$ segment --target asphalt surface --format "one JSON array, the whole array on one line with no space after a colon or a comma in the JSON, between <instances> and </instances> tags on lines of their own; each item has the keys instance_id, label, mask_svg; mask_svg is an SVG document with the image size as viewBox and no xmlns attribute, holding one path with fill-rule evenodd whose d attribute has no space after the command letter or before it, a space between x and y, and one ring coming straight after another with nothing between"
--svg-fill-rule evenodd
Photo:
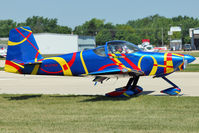
<instances>
[{"instance_id":1,"label":"asphalt surface","mask_svg":"<svg viewBox=\"0 0 199 133\"><path fill-rule=\"evenodd\" d=\"M27 76L17 74L7 73L0 70L0 94L62 94L67 95L65 94L84 95L103 95L108 92L112 91L116 88L121 87L126 85L128 78L119 78L118 80L115 78L106 81L102 84L98 83L95 87L93 81L93 77L79 77L57 76L47 76L29 75L25 75ZM184 96L199 96L199 72L175 72L167 77L181 88L182 90L181 94ZM144 90L143 94L154 95L165 95L159 92L162 90L171 87L167 82L160 78L156 78L154 79L150 76L146 76L140 78L138 85L142 86Z\"/></svg>"}]
</instances>

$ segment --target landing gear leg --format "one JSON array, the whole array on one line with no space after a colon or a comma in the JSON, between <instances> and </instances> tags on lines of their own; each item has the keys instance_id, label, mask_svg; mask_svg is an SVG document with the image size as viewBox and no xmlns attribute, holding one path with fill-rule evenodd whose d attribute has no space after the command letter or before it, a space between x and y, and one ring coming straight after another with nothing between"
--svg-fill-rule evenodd
<instances>
[{"instance_id":1,"label":"landing gear leg","mask_svg":"<svg viewBox=\"0 0 199 133\"><path fill-rule=\"evenodd\" d=\"M135 76L132 78L130 78L126 86L123 88L116 89L115 91L111 92L106 94L106 96L117 97L129 97L137 94L142 92L143 89L141 87L137 86L138 80L139 80L139 76Z\"/></svg>"},{"instance_id":2,"label":"landing gear leg","mask_svg":"<svg viewBox=\"0 0 199 133\"><path fill-rule=\"evenodd\" d=\"M172 82L167 78L165 76L161 77L166 81L174 87L172 87L161 91L161 93L163 93L174 96L179 94L181 91L181 90L177 85Z\"/></svg>"}]
</instances>

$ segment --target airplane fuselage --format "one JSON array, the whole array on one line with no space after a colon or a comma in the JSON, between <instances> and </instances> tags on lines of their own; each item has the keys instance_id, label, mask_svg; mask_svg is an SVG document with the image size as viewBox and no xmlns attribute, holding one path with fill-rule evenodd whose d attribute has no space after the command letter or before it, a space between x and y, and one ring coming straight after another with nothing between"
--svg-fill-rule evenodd
<instances>
[{"instance_id":1,"label":"airplane fuselage","mask_svg":"<svg viewBox=\"0 0 199 133\"><path fill-rule=\"evenodd\" d=\"M90 73L107 69L123 67L139 70L144 72L144 75L159 75L171 73L178 70L182 70L183 64L183 57L185 56L178 54L166 53L162 53L144 52L142 51L129 54L109 54L102 56L98 55L92 50L87 50L85 51L77 52L69 54L62 55L54 57L46 58L43 59L41 64L35 64L25 65L21 72L21 73L25 74L52 75L78 76L83 74L87 74Z\"/></svg>"}]
</instances>

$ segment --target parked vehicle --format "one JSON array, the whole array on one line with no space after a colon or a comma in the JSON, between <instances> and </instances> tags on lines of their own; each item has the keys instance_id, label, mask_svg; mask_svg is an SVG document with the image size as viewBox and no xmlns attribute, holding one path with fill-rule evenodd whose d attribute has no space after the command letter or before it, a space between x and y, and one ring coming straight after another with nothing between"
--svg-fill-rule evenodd
<instances>
[{"instance_id":1,"label":"parked vehicle","mask_svg":"<svg viewBox=\"0 0 199 133\"><path fill-rule=\"evenodd\" d=\"M191 51L192 49L190 44L184 44L184 51Z\"/></svg>"}]
</instances>

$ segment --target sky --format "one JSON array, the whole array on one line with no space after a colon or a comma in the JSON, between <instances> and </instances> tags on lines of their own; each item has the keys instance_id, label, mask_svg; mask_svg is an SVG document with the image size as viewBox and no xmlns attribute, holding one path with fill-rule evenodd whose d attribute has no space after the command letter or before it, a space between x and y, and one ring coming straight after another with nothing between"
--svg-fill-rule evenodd
<instances>
[{"instance_id":1,"label":"sky","mask_svg":"<svg viewBox=\"0 0 199 133\"><path fill-rule=\"evenodd\" d=\"M81 25L86 21L88 21L93 18L104 19L105 23L110 22L114 24L125 24L130 20L134 20L157 14L161 16L170 17L168 18L174 17L180 15L184 16L184 15L196 18L199 18L198 8L199 6L199 0L30 0L0 0L0 20L8 19L12 19L17 22L24 22L28 17L37 16L41 16L51 18L58 18L58 25L68 26L72 28L76 26Z\"/></svg>"}]
</instances>

